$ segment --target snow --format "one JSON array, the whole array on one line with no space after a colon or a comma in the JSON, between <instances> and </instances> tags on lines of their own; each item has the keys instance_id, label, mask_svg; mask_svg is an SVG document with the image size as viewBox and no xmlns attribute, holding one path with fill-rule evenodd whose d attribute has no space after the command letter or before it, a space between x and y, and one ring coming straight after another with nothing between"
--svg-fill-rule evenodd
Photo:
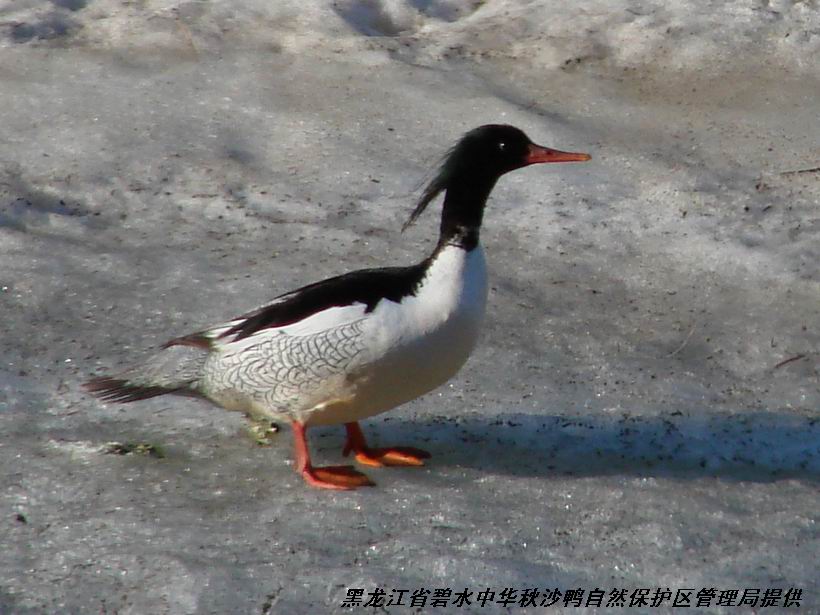
<instances>
[{"instance_id":1,"label":"snow","mask_svg":"<svg viewBox=\"0 0 820 615\"><path fill-rule=\"evenodd\" d=\"M348 588L496 588L802 588L806 612L820 611L818 554L820 248L820 127L818 123L820 18L812 1L599 1L339 0L335 2L20 0L0 6L0 299L4 323L0 377L0 613L313 613L338 611ZM435 455L423 469L367 469L377 488L339 494L309 490L292 470L290 433L285 425L268 448L248 439L241 417L193 400L162 398L130 406L104 405L78 388L88 376L126 365L165 340L236 316L293 287L354 268L416 261L432 247L437 221L431 211L403 235L398 231L426 174L458 135L485 122L510 122L544 145L593 154L589 164L531 168L503 177L490 202L483 234L491 273L490 309L482 343L462 373L444 388L363 425L373 442L424 446ZM312 429L312 446L318 463L340 463L341 428ZM110 442L150 442L161 454L111 454ZM489 604L476 612L543 612L547 609Z\"/></svg>"}]
</instances>

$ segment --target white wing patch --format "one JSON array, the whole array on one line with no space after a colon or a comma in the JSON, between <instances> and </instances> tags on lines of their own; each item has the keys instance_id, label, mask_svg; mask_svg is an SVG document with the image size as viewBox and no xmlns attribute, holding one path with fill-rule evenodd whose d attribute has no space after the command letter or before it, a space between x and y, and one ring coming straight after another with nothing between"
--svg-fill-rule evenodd
<instances>
[{"instance_id":1,"label":"white wing patch","mask_svg":"<svg viewBox=\"0 0 820 615\"><path fill-rule=\"evenodd\" d=\"M321 333L327 330L353 323L366 317L366 305L362 303L355 303L350 305L333 307L322 310L306 318L289 325L277 328L277 330L290 335L299 336L307 336Z\"/></svg>"},{"instance_id":2,"label":"white wing patch","mask_svg":"<svg viewBox=\"0 0 820 615\"><path fill-rule=\"evenodd\" d=\"M242 325L248 319L242 318L227 322L208 330L205 334L213 343L213 348L217 351L224 350L237 351L258 344L262 339L281 334L301 337L319 335L327 331L357 322L368 316L366 312L366 305L362 303L356 303L351 305L332 307L320 311L294 323L278 327L265 327L246 337L237 340L237 334L225 336L231 330Z\"/></svg>"}]
</instances>

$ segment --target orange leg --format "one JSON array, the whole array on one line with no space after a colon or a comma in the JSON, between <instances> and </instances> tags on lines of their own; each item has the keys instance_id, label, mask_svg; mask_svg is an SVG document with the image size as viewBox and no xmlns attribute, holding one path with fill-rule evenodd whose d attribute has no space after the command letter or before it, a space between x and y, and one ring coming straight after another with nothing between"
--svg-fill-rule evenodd
<instances>
[{"instance_id":1,"label":"orange leg","mask_svg":"<svg viewBox=\"0 0 820 615\"><path fill-rule=\"evenodd\" d=\"M431 458L431 454L418 448L410 447L371 448L367 444L366 440L358 422L345 423L347 438L343 451L343 456L348 456L352 450L358 463L377 467L386 466L420 466L424 465L423 459Z\"/></svg>"},{"instance_id":2,"label":"orange leg","mask_svg":"<svg viewBox=\"0 0 820 615\"><path fill-rule=\"evenodd\" d=\"M307 483L313 487L340 490L348 490L363 486L370 486L375 485L367 476L350 466L338 466L312 467L306 437L306 428L299 421L292 421L295 444L296 469Z\"/></svg>"}]
</instances>

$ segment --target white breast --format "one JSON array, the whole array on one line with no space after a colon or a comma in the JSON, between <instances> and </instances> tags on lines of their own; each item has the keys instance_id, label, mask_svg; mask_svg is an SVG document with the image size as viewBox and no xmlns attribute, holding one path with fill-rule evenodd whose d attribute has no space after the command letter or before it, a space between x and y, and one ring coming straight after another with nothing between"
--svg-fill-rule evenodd
<instances>
[{"instance_id":1,"label":"white breast","mask_svg":"<svg viewBox=\"0 0 820 615\"><path fill-rule=\"evenodd\" d=\"M438 253L416 293L399 302L383 300L363 322L362 338L367 341L360 366L347 375L351 395L347 399L313 408L306 415L305 420L310 424L336 423L357 420L388 410L432 390L445 382L458 372L474 348L478 338L485 311L487 292L487 275L484 255L480 246L468 252L456 246L447 246Z\"/></svg>"}]
</instances>

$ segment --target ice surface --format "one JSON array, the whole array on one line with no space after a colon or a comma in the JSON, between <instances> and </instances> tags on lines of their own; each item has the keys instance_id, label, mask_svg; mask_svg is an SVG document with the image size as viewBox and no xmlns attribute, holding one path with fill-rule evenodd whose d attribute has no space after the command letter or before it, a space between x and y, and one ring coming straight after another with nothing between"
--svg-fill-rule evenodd
<instances>
[{"instance_id":1,"label":"ice surface","mask_svg":"<svg viewBox=\"0 0 820 615\"><path fill-rule=\"evenodd\" d=\"M807 612L820 612L818 561L820 246L820 122L820 17L814 2L746 0L736 2L380 0L207 2L83 0L17 1L0 4L0 292L4 327L0 373L0 613L315 613L336 611L348 587L419 588L801 587ZM430 213L403 236L397 232L426 173L460 133L486 122L515 123L540 143L593 154L590 164L530 168L502 179L490 203L483 235L492 272L491 304L483 343L461 375L443 389L364 425L374 442L424 445L435 457L424 469L368 470L378 488L342 494L310 491L292 470L290 433L284 429L270 448L259 448L242 435L242 418L195 401L163 398L131 406L103 405L77 388L88 375L120 366L169 338L235 316L292 287L354 268L414 261L431 249L437 222ZM340 463L341 429L316 429L311 442L320 463ZM104 454L110 441L154 443L165 456ZM495 604L475 612L545 612Z\"/></svg>"}]
</instances>

